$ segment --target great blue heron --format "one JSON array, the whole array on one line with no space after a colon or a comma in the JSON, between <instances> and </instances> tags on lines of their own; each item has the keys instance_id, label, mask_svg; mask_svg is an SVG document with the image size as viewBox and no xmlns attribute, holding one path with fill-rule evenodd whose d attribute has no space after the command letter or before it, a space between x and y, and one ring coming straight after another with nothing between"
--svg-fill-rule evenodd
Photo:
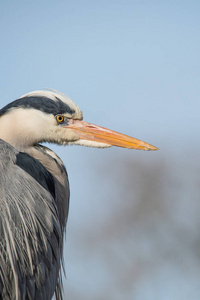
<instances>
[{"instance_id":1,"label":"great blue heron","mask_svg":"<svg viewBox=\"0 0 200 300\"><path fill-rule=\"evenodd\" d=\"M0 110L0 299L35 299L50 300L55 292L56 299L62 299L61 282L60 272L63 252L63 235L65 230L68 213L69 197L69 188L67 172L60 158L51 150L39 144L43 142L55 143L62 145L72 144L104 148L104 147L117 146L136 149L151 150L157 150L157 148L141 141L95 125L82 121L83 117L80 108L68 97L57 91L36 91L27 94L9 104Z\"/></svg>"}]
</instances>

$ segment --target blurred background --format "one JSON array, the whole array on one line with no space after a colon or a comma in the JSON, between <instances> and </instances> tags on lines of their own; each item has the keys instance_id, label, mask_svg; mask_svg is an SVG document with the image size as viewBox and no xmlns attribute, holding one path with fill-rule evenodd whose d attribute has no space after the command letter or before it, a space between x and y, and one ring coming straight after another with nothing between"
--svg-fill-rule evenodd
<instances>
[{"instance_id":1,"label":"blurred background","mask_svg":"<svg viewBox=\"0 0 200 300\"><path fill-rule=\"evenodd\" d=\"M157 152L136 151L118 148L100 149L48 145L63 159L68 171L71 189L71 200L64 253L66 276L63 281L65 294L65 299L74 300L130 300L177 300L200 299L200 160L199 156L200 86L200 1L188 1L102 0L36 1L0 1L0 107L30 91L47 87L59 90L69 95L83 110L85 120L139 138L160 148Z\"/></svg>"}]
</instances>

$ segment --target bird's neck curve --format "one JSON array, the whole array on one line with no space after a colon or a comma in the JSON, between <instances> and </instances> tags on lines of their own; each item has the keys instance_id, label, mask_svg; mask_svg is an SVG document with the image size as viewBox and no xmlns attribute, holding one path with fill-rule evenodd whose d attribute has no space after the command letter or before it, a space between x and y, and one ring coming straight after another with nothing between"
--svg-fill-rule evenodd
<instances>
[{"instance_id":1,"label":"bird's neck curve","mask_svg":"<svg viewBox=\"0 0 200 300\"><path fill-rule=\"evenodd\" d=\"M7 142L20 151L23 151L31 147L36 144L44 141L44 137L50 126L49 124L49 120L51 117L39 111L40 110L19 108L17 109L12 109L8 112L1 116L0 117L0 138ZM52 118L53 120L53 115Z\"/></svg>"},{"instance_id":2,"label":"bird's neck curve","mask_svg":"<svg viewBox=\"0 0 200 300\"><path fill-rule=\"evenodd\" d=\"M55 152L45 146L38 144L34 145L34 146L26 148L24 151L25 152L36 159L40 161L47 170L63 185L64 185L66 178L61 175L63 172L66 173L66 170L62 161L56 154Z\"/></svg>"}]
</instances>

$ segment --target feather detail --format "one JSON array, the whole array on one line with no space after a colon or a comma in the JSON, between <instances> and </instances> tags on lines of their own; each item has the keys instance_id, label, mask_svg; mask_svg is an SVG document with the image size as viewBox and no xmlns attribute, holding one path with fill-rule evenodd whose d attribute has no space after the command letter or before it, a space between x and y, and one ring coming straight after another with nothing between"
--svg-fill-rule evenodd
<instances>
[{"instance_id":1,"label":"feather detail","mask_svg":"<svg viewBox=\"0 0 200 300\"><path fill-rule=\"evenodd\" d=\"M51 299L56 288L57 299L62 299L62 293L58 292L60 285L59 273L61 264L63 239L63 232L64 224L61 225L59 219L59 211L56 198L56 192L55 187L57 183L52 176L40 162L27 154L18 152L15 148L0 139L0 174L3 174L0 179L0 285L0 298L7 299L13 299L13 294L16 300L23 299L29 296L30 299ZM34 178L42 176L43 180L41 184ZM24 159L27 169L23 168L23 161ZM48 292L45 291L45 286L49 286Z\"/></svg>"}]
</instances>

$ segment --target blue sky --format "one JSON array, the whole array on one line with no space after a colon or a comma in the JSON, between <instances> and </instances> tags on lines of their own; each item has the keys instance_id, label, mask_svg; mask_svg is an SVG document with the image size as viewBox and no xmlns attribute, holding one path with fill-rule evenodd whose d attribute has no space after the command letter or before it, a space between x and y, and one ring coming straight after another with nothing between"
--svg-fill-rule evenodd
<instances>
[{"instance_id":1,"label":"blue sky","mask_svg":"<svg viewBox=\"0 0 200 300\"><path fill-rule=\"evenodd\" d=\"M68 95L82 108L85 120L113 129L144 140L160 148L158 156L180 155L184 161L199 146L200 78L200 1L136 1L132 0L98 1L72 1L0 1L0 80L1 84L0 95L0 101L1 107L13 100L30 91L47 87L59 90ZM109 153L127 156L126 150L114 148L100 152L94 149L73 147L65 148L51 146L62 158L69 170L73 199L81 197L81 192L86 185L86 180L91 180L92 166L96 160L102 161ZM78 221L80 217L79 207L84 208L83 204L78 200L71 205L71 224ZM155 157L155 153L148 153L150 159ZM92 179L92 186L97 183ZM78 185L80 190L75 190Z\"/></svg>"},{"instance_id":2,"label":"blue sky","mask_svg":"<svg viewBox=\"0 0 200 300\"><path fill-rule=\"evenodd\" d=\"M178 143L183 143L185 138L192 140L199 131L198 122L200 105L199 98L200 60L199 55L200 51L199 28L200 30L199 11L200 5L198 1L78 1L37 1L33 2L23 1L17 2L1 2L0 7L1 18L0 22L1 52L0 62L1 68L1 97L2 105L18 97L25 92L46 87L58 89L70 95L80 106L84 113L85 119L93 121L118 130L125 130L128 134L149 140L153 138L153 143L161 147L165 143L178 139Z\"/></svg>"}]
</instances>

